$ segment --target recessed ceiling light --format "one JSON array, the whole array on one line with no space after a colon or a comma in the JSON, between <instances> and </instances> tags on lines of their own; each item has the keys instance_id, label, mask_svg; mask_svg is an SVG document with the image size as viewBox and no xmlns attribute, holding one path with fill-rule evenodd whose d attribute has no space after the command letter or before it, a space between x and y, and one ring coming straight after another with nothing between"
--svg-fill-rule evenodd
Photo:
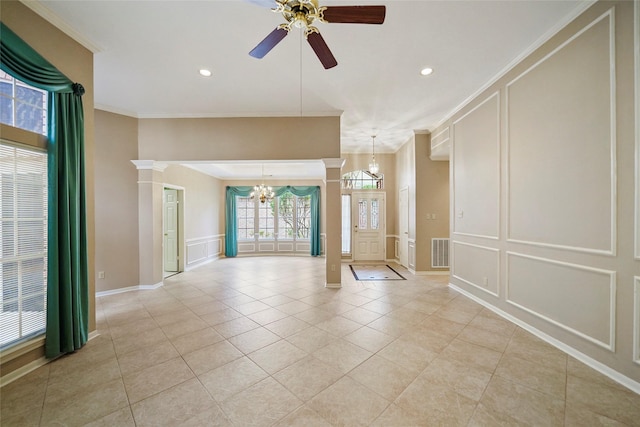
<instances>
[{"instance_id":1,"label":"recessed ceiling light","mask_svg":"<svg viewBox=\"0 0 640 427\"><path fill-rule=\"evenodd\" d=\"M420 71L421 75L425 76L429 75L433 73L433 69L431 68L425 68Z\"/></svg>"},{"instance_id":2,"label":"recessed ceiling light","mask_svg":"<svg viewBox=\"0 0 640 427\"><path fill-rule=\"evenodd\" d=\"M209 77L213 74L212 73L210 70L206 69L200 69L199 71L200 75L204 76L205 77Z\"/></svg>"}]
</instances>

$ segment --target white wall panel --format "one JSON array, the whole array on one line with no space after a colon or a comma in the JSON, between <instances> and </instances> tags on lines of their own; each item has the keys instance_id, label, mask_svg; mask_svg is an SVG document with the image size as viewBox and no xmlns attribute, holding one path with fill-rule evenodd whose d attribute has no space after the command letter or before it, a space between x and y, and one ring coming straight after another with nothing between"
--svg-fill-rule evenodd
<instances>
[{"instance_id":1,"label":"white wall panel","mask_svg":"<svg viewBox=\"0 0 640 427\"><path fill-rule=\"evenodd\" d=\"M499 234L500 156L499 123L499 94L495 93L453 124L453 160L454 164L453 175L453 233L486 237L497 239Z\"/></svg>"},{"instance_id":2,"label":"white wall panel","mask_svg":"<svg viewBox=\"0 0 640 427\"><path fill-rule=\"evenodd\" d=\"M468 284L476 287L495 296L499 296L499 273L500 269L499 256L500 253L498 249L460 242L453 242L452 246L453 254L452 276Z\"/></svg>"},{"instance_id":3,"label":"white wall panel","mask_svg":"<svg viewBox=\"0 0 640 427\"><path fill-rule=\"evenodd\" d=\"M615 250L616 173L615 150L615 67L613 25L609 11L512 81L507 85L508 207L508 239L531 244L569 248L583 251L613 254Z\"/></svg>"},{"instance_id":4,"label":"white wall panel","mask_svg":"<svg viewBox=\"0 0 640 427\"><path fill-rule=\"evenodd\" d=\"M222 253L222 241L223 235L212 236L195 239L190 239L186 242L187 262L187 266L191 266L200 262L217 257Z\"/></svg>"},{"instance_id":5,"label":"white wall panel","mask_svg":"<svg viewBox=\"0 0 640 427\"><path fill-rule=\"evenodd\" d=\"M615 272L525 255L507 251L507 268L506 297L507 301L535 315L612 351L614 350L615 322Z\"/></svg>"}]
</instances>

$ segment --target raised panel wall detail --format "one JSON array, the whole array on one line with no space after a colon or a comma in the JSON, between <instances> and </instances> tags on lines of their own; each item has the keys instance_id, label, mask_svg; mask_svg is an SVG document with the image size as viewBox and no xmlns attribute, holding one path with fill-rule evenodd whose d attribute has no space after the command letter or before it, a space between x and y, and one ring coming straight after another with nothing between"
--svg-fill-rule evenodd
<instances>
[{"instance_id":1,"label":"raised panel wall detail","mask_svg":"<svg viewBox=\"0 0 640 427\"><path fill-rule=\"evenodd\" d=\"M496 93L468 113L456 121L453 126L453 160L454 164L453 175L453 207L454 233L498 239L500 180L499 95Z\"/></svg>"},{"instance_id":2,"label":"raised panel wall detail","mask_svg":"<svg viewBox=\"0 0 640 427\"><path fill-rule=\"evenodd\" d=\"M458 279L481 290L489 293L495 296L499 296L499 250L497 249L455 241L452 245L453 255L452 276Z\"/></svg>"},{"instance_id":3,"label":"raised panel wall detail","mask_svg":"<svg viewBox=\"0 0 640 427\"><path fill-rule=\"evenodd\" d=\"M191 266L200 262L217 257L222 253L222 236L212 236L198 239L191 239L186 242L187 257L186 258L187 266Z\"/></svg>"},{"instance_id":4,"label":"raised panel wall detail","mask_svg":"<svg viewBox=\"0 0 640 427\"><path fill-rule=\"evenodd\" d=\"M578 335L609 350L614 351L615 321L615 272L525 255L507 251L506 301L553 324Z\"/></svg>"},{"instance_id":5,"label":"raised panel wall detail","mask_svg":"<svg viewBox=\"0 0 640 427\"><path fill-rule=\"evenodd\" d=\"M611 15L609 11L507 85L507 103L508 201L508 239L512 241L591 252L613 254L615 249L616 170L615 165L615 67Z\"/></svg>"}]
</instances>

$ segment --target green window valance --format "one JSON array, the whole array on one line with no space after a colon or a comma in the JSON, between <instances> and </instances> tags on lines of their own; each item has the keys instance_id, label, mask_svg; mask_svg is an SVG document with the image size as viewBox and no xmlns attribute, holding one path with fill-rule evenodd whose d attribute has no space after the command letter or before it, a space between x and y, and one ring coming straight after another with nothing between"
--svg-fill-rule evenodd
<instances>
[{"instance_id":1,"label":"green window valance","mask_svg":"<svg viewBox=\"0 0 640 427\"><path fill-rule=\"evenodd\" d=\"M290 192L296 196L311 196L311 208L310 253L313 257L321 255L320 232L320 186L284 186L273 188L275 195L280 196L286 192ZM226 214L225 237L225 256L229 257L233 257L237 256L237 227L236 204L236 196L247 197L254 188L250 186L226 186Z\"/></svg>"}]
</instances>

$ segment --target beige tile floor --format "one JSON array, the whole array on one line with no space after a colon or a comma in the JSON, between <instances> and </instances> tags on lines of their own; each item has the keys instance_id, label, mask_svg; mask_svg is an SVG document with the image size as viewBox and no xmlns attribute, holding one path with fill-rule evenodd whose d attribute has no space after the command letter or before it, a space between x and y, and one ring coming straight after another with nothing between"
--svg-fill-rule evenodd
<instances>
[{"instance_id":1,"label":"beige tile floor","mask_svg":"<svg viewBox=\"0 0 640 427\"><path fill-rule=\"evenodd\" d=\"M221 259L197 269L168 278L162 288L97 298L98 336L78 352L56 360L1 389L1 426L75 425L108 426L456 426L538 425L549 426L640 425L640 396L623 387L447 287L447 276L416 277L397 267L408 281L355 281L347 265L342 268L343 288L339 290L324 289L324 260L306 257Z\"/></svg>"}]
</instances>

